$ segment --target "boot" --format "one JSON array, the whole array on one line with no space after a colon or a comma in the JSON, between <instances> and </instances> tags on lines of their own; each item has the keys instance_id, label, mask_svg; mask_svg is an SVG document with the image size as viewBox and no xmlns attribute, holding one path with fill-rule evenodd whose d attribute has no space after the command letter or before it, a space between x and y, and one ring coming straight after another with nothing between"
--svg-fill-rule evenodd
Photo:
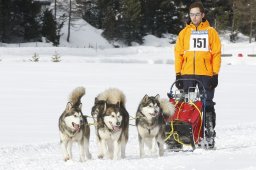
<instances>
[{"instance_id":1,"label":"boot","mask_svg":"<svg viewBox=\"0 0 256 170\"><path fill-rule=\"evenodd\" d=\"M208 106L207 108L206 106L205 113L205 136L207 144L207 148L212 149L215 147L215 141L216 133L214 129L215 128L216 120L216 115L215 110L213 106Z\"/></svg>"}]
</instances>

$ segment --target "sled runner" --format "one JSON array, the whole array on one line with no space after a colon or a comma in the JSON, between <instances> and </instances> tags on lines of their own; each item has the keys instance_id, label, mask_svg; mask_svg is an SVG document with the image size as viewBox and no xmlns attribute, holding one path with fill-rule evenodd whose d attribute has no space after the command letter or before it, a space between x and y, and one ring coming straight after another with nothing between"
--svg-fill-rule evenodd
<instances>
[{"instance_id":1,"label":"sled runner","mask_svg":"<svg viewBox=\"0 0 256 170\"><path fill-rule=\"evenodd\" d=\"M194 79L182 79L175 81L172 85L168 94L169 100L171 102L174 104L176 109L174 114L166 120L166 124L165 131L166 137L165 141L169 150L176 151L183 151L187 150L189 151L193 151L199 143L203 140L204 136L204 114L203 116L204 110L204 106L206 95L205 89L202 84L202 83ZM203 87L203 88L199 90L198 86L194 87L190 87L184 91L183 89L177 89L173 86L179 81L191 81L195 81Z\"/></svg>"}]
</instances>

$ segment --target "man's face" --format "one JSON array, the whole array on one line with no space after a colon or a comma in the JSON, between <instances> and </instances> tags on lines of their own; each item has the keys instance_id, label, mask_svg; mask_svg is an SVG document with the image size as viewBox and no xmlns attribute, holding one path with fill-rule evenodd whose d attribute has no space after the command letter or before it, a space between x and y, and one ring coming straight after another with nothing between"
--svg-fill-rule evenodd
<instances>
[{"instance_id":1,"label":"man's face","mask_svg":"<svg viewBox=\"0 0 256 170\"><path fill-rule=\"evenodd\" d=\"M192 8L190 11L189 16L190 14L190 18L192 22L195 26L197 26L201 23L203 16L204 18L204 13L201 13L199 8Z\"/></svg>"}]
</instances>

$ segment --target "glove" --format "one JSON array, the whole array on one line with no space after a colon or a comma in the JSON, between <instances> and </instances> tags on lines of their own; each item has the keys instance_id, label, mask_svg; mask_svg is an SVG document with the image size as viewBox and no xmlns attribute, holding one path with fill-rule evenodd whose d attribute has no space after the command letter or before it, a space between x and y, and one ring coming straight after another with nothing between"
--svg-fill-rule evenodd
<instances>
[{"instance_id":1,"label":"glove","mask_svg":"<svg viewBox=\"0 0 256 170\"><path fill-rule=\"evenodd\" d=\"M183 89L183 80L182 82L180 79L182 78L180 74L176 74L176 80L177 82L175 84L178 89ZM179 80L180 80L181 81L177 81Z\"/></svg>"},{"instance_id":2,"label":"glove","mask_svg":"<svg viewBox=\"0 0 256 170\"><path fill-rule=\"evenodd\" d=\"M209 82L209 88L212 89L216 88L218 84L218 74L214 74L211 78Z\"/></svg>"}]
</instances>

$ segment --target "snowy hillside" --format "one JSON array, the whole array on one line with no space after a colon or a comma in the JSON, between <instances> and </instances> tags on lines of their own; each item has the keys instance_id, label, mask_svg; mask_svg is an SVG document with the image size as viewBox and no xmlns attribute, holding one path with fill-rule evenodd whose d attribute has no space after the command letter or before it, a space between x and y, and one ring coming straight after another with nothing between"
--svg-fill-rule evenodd
<instances>
[{"instance_id":1,"label":"snowy hillside","mask_svg":"<svg viewBox=\"0 0 256 170\"><path fill-rule=\"evenodd\" d=\"M68 26L66 23L62 29L61 33L62 35L60 41L60 46L65 46L77 48L97 48L102 49L107 48L111 48L112 46L106 39L101 36L102 30L97 29L93 27L82 19L78 19L80 20L73 21L72 23L71 29L70 42L68 43L66 39L67 39L67 34Z\"/></svg>"},{"instance_id":2,"label":"snowy hillside","mask_svg":"<svg viewBox=\"0 0 256 170\"><path fill-rule=\"evenodd\" d=\"M104 39L101 34L102 30L96 29L89 24L82 20L78 20L76 24L72 27L71 34L70 43L66 43L66 38L67 26L64 26L63 30L63 34L61 38L61 47L52 47L51 44L43 43L6 44L0 44L0 61L5 62L27 62L31 61L33 56L36 54L40 62L51 62L54 55L60 56L62 62L66 62L103 63L148 63L152 64L154 63L159 64L164 63L169 64L173 63L174 58L173 53L174 44L170 44L176 37L172 35L165 35L165 38L158 38L152 35L148 35L144 37L144 44L140 46L125 47L119 44L121 48L115 48ZM256 55L256 47L255 42L248 44L248 39L244 35L238 35L241 37L238 42L233 44L228 41L228 34L221 34L222 46L222 54L228 56L223 58L223 62L226 64L239 64L244 63L251 64L255 64L255 57L248 57L248 55ZM236 57L242 54L243 57Z\"/></svg>"}]
</instances>

